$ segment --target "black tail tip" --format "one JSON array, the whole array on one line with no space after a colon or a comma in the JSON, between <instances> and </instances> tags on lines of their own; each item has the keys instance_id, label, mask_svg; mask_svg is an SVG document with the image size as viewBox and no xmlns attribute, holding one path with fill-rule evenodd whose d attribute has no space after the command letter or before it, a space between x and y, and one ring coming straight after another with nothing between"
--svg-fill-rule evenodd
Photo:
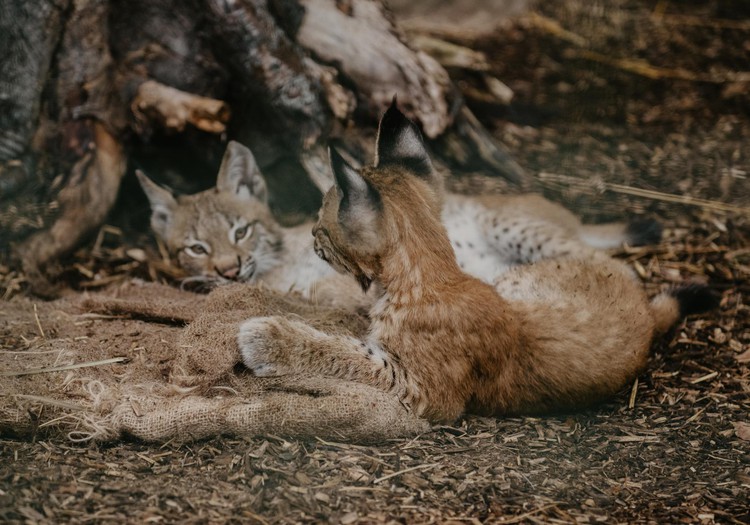
<instances>
[{"instance_id":1,"label":"black tail tip","mask_svg":"<svg viewBox=\"0 0 750 525\"><path fill-rule=\"evenodd\" d=\"M633 246L640 246L653 244L657 244L661 241L663 232L663 226L659 221L652 219L637 219L629 222L627 226L626 233L628 242Z\"/></svg>"},{"instance_id":2,"label":"black tail tip","mask_svg":"<svg viewBox=\"0 0 750 525\"><path fill-rule=\"evenodd\" d=\"M678 302L681 316L703 313L713 310L719 307L721 299L721 295L706 285L698 284L691 284L678 287L669 292Z\"/></svg>"}]
</instances>

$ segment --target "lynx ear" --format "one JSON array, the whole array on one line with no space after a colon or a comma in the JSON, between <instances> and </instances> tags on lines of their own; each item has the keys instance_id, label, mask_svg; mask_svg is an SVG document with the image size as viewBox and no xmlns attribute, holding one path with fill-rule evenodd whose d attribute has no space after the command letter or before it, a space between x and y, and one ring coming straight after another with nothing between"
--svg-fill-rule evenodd
<instances>
[{"instance_id":1,"label":"lynx ear","mask_svg":"<svg viewBox=\"0 0 750 525\"><path fill-rule=\"evenodd\" d=\"M254 198L267 203L267 189L266 184L253 155L249 149L236 141L230 141L224 154L217 178L217 188L221 191L234 194L244 199Z\"/></svg>"},{"instance_id":2,"label":"lynx ear","mask_svg":"<svg viewBox=\"0 0 750 525\"><path fill-rule=\"evenodd\" d=\"M155 233L164 241L167 237L167 233L177 203L171 192L155 183L151 180L140 170L136 170L136 175L141 186L149 201L152 210L151 221L151 226Z\"/></svg>"},{"instance_id":3,"label":"lynx ear","mask_svg":"<svg viewBox=\"0 0 750 525\"><path fill-rule=\"evenodd\" d=\"M377 232L377 222L381 209L381 203L380 194L361 176L359 172L348 163L335 148L329 147L329 153L332 170L334 174L335 185L340 197L339 212L339 221L350 233L355 234L361 239L366 239Z\"/></svg>"},{"instance_id":4,"label":"lynx ear","mask_svg":"<svg viewBox=\"0 0 750 525\"><path fill-rule=\"evenodd\" d=\"M422 177L430 177L433 173L432 164L421 134L417 126L404 115L397 107L397 101L395 95L392 103L381 119L379 126L376 145L377 155L376 167L384 167L390 165L397 165L405 167L415 174Z\"/></svg>"}]
</instances>

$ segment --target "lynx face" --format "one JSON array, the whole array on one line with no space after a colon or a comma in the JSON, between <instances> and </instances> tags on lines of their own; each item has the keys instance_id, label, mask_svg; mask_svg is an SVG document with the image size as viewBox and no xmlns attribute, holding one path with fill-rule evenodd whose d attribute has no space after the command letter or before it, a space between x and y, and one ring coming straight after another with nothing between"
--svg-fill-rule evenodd
<instances>
[{"instance_id":1,"label":"lynx face","mask_svg":"<svg viewBox=\"0 0 750 525\"><path fill-rule=\"evenodd\" d=\"M338 167L334 172L338 178L335 186L325 195L318 222L313 229L314 249L317 255L340 273L353 275L364 291L368 289L378 269L378 259L386 240L382 232L381 224L383 220L381 203L377 192L347 164L335 150L331 150L331 162ZM342 187L350 189L346 194Z\"/></svg>"},{"instance_id":2,"label":"lynx face","mask_svg":"<svg viewBox=\"0 0 750 525\"><path fill-rule=\"evenodd\" d=\"M281 241L280 227L271 214L266 201L266 186L250 151L238 143L230 141L219 171L216 187L193 195L175 197L167 190L157 185L139 171L137 176L152 206L151 227L181 267L192 276L185 282L214 283L232 281L251 282L277 265Z\"/></svg>"},{"instance_id":3,"label":"lynx face","mask_svg":"<svg viewBox=\"0 0 750 525\"><path fill-rule=\"evenodd\" d=\"M358 170L349 165L335 149L330 149L331 163L336 182L325 195L318 222L313 230L315 253L339 272L352 274L366 292L372 281L382 272L381 259L384 254L396 250L410 251L413 247L402 247L400 231L404 228L412 228L423 233L423 241L428 244L445 233L440 222L443 189L438 176L434 171L420 134L415 126L403 126L403 116L393 108L381 120L377 144L378 159L375 167ZM454 258L449 246L446 257Z\"/></svg>"}]
</instances>

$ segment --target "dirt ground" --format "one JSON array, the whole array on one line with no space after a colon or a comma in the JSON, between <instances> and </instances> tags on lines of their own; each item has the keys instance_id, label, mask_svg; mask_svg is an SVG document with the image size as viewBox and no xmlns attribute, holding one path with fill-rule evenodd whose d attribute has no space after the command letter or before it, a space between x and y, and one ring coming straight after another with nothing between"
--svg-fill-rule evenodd
<instances>
[{"instance_id":1,"label":"dirt ground","mask_svg":"<svg viewBox=\"0 0 750 525\"><path fill-rule=\"evenodd\" d=\"M113 522L374 523L750 523L750 214L750 62L750 8L747 3L695 0L680 3L625 0L594 2L539 2L530 15L471 45L487 53L494 73L516 92L509 109L473 103L474 111L496 132L523 166L538 175L546 193L591 219L644 214L665 220L665 241L659 246L625 250L620 256L631 262L651 292L674 282L708 282L723 294L721 311L685 322L656 345L649 368L633 387L593 410L551 417L499 419L471 417L414 438L367 446L269 436L250 439L218 438L186 445L127 442L110 445L75 445L62 439L0 440L0 521L10 523ZM131 256L112 228L113 246L76 259L79 284L98 272L114 282L122 274L147 276L155 270ZM11 297L23 286L23 276L5 270L0 291ZM493 186L484 179L468 177L452 181L453 187L468 191ZM3 352L27 349L22 338L3 338ZM13 300L0 304L7 322L14 316ZM479 78L465 73L460 81L478 84ZM746 210L724 211L718 202ZM668 202L685 197L710 201ZM633 196L634 187L652 192ZM107 265L121 265L108 276Z\"/></svg>"}]
</instances>

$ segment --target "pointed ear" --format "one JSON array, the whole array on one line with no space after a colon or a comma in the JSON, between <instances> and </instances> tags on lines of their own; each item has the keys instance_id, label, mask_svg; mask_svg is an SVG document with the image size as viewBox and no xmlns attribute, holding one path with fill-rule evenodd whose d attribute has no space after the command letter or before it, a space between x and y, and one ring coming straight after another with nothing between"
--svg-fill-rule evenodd
<instances>
[{"instance_id":1,"label":"pointed ear","mask_svg":"<svg viewBox=\"0 0 750 525\"><path fill-rule=\"evenodd\" d=\"M329 153L332 170L334 174L335 186L340 197L339 212L339 221L350 233L355 234L361 239L365 239L376 233L377 221L382 207L380 195L376 189L362 177L358 171L350 165L346 161L335 148L329 148Z\"/></svg>"},{"instance_id":2,"label":"pointed ear","mask_svg":"<svg viewBox=\"0 0 750 525\"><path fill-rule=\"evenodd\" d=\"M152 210L151 221L151 227L158 236L164 240L167 236L167 232L177 203L171 192L155 183L151 180L140 170L136 170L136 175L141 186L149 201Z\"/></svg>"},{"instance_id":3,"label":"pointed ear","mask_svg":"<svg viewBox=\"0 0 750 525\"><path fill-rule=\"evenodd\" d=\"M390 165L397 165L405 167L416 175L427 178L433 174L433 170L429 155L418 127L403 114L397 107L396 97L394 96L393 102L381 119L379 126L376 145L377 155L376 167L384 167Z\"/></svg>"},{"instance_id":4,"label":"pointed ear","mask_svg":"<svg viewBox=\"0 0 750 525\"><path fill-rule=\"evenodd\" d=\"M249 149L236 141L230 141L224 154L217 178L217 187L220 191L234 194L244 199L249 199L253 197L263 202L267 202L267 189L266 184L253 155Z\"/></svg>"}]
</instances>

